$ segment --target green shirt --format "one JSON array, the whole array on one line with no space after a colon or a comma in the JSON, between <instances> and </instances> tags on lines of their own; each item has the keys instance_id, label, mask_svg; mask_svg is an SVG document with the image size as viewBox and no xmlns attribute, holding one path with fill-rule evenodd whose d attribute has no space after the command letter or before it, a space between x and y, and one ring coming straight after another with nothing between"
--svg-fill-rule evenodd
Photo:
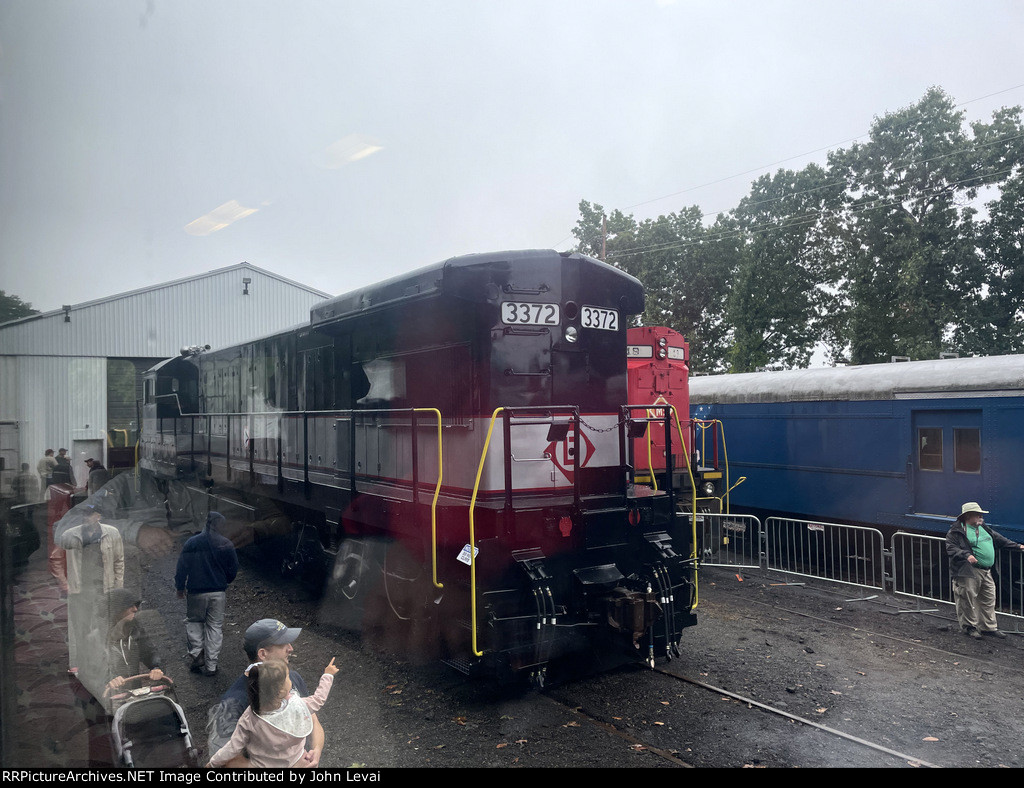
<instances>
[{"instance_id":1,"label":"green shirt","mask_svg":"<svg viewBox=\"0 0 1024 788\"><path fill-rule=\"evenodd\" d=\"M992 568L995 560L995 547L991 536L984 528L965 525L969 543L975 556L978 560L977 566L984 569Z\"/></svg>"}]
</instances>

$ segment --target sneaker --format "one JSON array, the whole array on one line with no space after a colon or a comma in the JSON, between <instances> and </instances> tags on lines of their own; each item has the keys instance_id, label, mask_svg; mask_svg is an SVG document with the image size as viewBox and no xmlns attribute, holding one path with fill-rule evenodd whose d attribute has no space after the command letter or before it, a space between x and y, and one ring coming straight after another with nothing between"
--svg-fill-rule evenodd
<instances>
[{"instance_id":1,"label":"sneaker","mask_svg":"<svg viewBox=\"0 0 1024 788\"><path fill-rule=\"evenodd\" d=\"M980 632L976 628L972 627L968 627L965 631L965 634L970 637L976 639L980 639L982 636Z\"/></svg>"},{"instance_id":2,"label":"sneaker","mask_svg":"<svg viewBox=\"0 0 1024 788\"><path fill-rule=\"evenodd\" d=\"M212 669L207 668L205 665L201 669L202 675L208 677L213 677L217 675L218 671L216 668Z\"/></svg>"},{"instance_id":3,"label":"sneaker","mask_svg":"<svg viewBox=\"0 0 1024 788\"><path fill-rule=\"evenodd\" d=\"M199 655L192 657L191 660L190 671L196 673L201 673L205 663L205 657L204 652L200 652Z\"/></svg>"},{"instance_id":4,"label":"sneaker","mask_svg":"<svg viewBox=\"0 0 1024 788\"><path fill-rule=\"evenodd\" d=\"M1004 639L1008 636L1002 631L996 630L982 632L983 635L988 636L995 637L999 639Z\"/></svg>"}]
</instances>

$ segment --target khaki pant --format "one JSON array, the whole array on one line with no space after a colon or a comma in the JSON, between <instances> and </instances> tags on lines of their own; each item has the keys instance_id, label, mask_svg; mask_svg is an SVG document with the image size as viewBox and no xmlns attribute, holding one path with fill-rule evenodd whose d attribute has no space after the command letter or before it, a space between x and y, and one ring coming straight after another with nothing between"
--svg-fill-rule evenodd
<instances>
[{"instance_id":1,"label":"khaki pant","mask_svg":"<svg viewBox=\"0 0 1024 788\"><path fill-rule=\"evenodd\" d=\"M995 613L996 589L990 570L971 566L971 575L953 579L953 591L957 616L961 629L975 628L983 633L997 630L997 622Z\"/></svg>"}]
</instances>

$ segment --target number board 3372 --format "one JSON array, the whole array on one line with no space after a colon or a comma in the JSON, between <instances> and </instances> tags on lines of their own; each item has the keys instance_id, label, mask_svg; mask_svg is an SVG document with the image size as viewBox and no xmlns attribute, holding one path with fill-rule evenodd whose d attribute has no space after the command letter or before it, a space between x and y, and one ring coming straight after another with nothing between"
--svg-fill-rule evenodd
<instances>
[{"instance_id":1,"label":"number board 3372","mask_svg":"<svg viewBox=\"0 0 1024 788\"><path fill-rule=\"evenodd\" d=\"M559 308L558 304L545 303L503 302L501 308L502 322L511 325L531 325L554 326L559 325Z\"/></svg>"},{"instance_id":2,"label":"number board 3372","mask_svg":"<svg viewBox=\"0 0 1024 788\"><path fill-rule=\"evenodd\" d=\"M581 310L581 326L585 328L618 331L618 312L612 309L589 306L583 306Z\"/></svg>"}]
</instances>

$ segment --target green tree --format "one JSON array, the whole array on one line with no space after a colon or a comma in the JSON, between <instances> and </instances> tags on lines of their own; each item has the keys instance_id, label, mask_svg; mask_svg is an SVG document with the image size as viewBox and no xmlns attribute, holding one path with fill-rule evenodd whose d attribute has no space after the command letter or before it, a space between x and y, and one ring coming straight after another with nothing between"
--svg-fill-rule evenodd
<instances>
[{"instance_id":1,"label":"green tree","mask_svg":"<svg viewBox=\"0 0 1024 788\"><path fill-rule=\"evenodd\" d=\"M32 308L31 305L15 295L10 295L0 289L0 323L2 323L40 313L39 311Z\"/></svg>"},{"instance_id":2,"label":"green tree","mask_svg":"<svg viewBox=\"0 0 1024 788\"><path fill-rule=\"evenodd\" d=\"M580 217L574 230L581 252L599 257L604 245L607 262L638 278L646 288L645 310L637 324L667 326L683 334L691 345L691 367L696 371L724 371L728 326L725 321L725 306L731 274L738 254L735 227L723 216L710 229L704 226L700 209L695 207L640 223L618 211L605 216L603 207L583 201L580 205Z\"/></svg>"},{"instance_id":3,"label":"green tree","mask_svg":"<svg viewBox=\"0 0 1024 788\"><path fill-rule=\"evenodd\" d=\"M827 167L812 164L800 171L783 170L758 178L737 208L707 228L697 206L645 221L583 201L575 231L580 251L601 257L603 235L606 260L641 279L648 293L642 323L669 325L689 337L695 369L743 371L807 366L814 351L824 347L832 362L875 363L895 355L934 359L943 349L978 354L1024 351L1024 124L1020 107L1002 108L987 122L964 123L964 115L942 89L932 88L914 105L875 119L867 141L830 154ZM971 205L986 188L998 193L980 213Z\"/></svg>"},{"instance_id":4,"label":"green tree","mask_svg":"<svg viewBox=\"0 0 1024 788\"><path fill-rule=\"evenodd\" d=\"M985 265L984 282L969 297L956 330L955 339L957 351L969 354L1003 354L1024 352L1024 173L1019 172L1003 186L1000 197L987 204L989 219L979 230L979 245Z\"/></svg>"},{"instance_id":5,"label":"green tree","mask_svg":"<svg viewBox=\"0 0 1024 788\"><path fill-rule=\"evenodd\" d=\"M807 366L817 343L834 335L840 273L837 235L839 211L842 205L842 185L831 180L828 171L813 163L800 172L785 170L759 178L733 214L744 234L742 256L728 305L728 320L735 331L729 357L732 371L743 372L764 368L775 369Z\"/></svg>"},{"instance_id":6,"label":"green tree","mask_svg":"<svg viewBox=\"0 0 1024 788\"><path fill-rule=\"evenodd\" d=\"M844 226L849 254L844 292L848 306L845 322L852 363L874 363L898 354L918 358L936 358L940 351L950 348L962 313L984 279L984 265L976 243L975 211L967 205L983 186L995 184L1007 174L1000 171L1000 126L1007 126L1009 118L999 118L992 126L977 125L974 140L965 131L963 112L957 111L950 96L933 87L918 104L875 119L868 142L829 155L833 176L845 180L847 202Z\"/></svg>"}]
</instances>

